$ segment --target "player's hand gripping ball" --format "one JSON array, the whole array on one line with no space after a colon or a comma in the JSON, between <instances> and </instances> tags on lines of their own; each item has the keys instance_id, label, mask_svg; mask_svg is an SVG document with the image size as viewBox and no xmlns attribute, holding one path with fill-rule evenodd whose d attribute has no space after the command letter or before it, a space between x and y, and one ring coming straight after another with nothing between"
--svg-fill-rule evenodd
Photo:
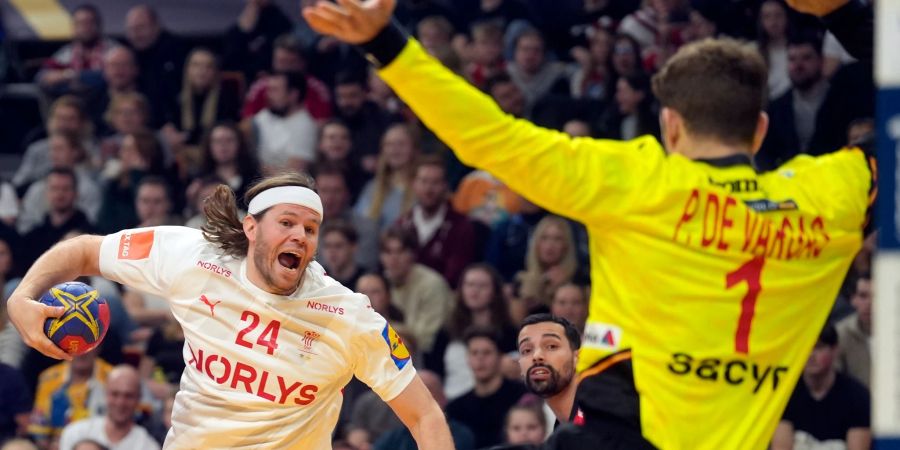
<instances>
[{"instance_id":1,"label":"player's hand gripping ball","mask_svg":"<svg viewBox=\"0 0 900 450\"><path fill-rule=\"evenodd\" d=\"M66 282L54 286L38 300L42 303L56 307L60 306L66 308L64 314L58 318L48 318L45 322L44 331L48 338L67 353L74 356L81 355L90 351L100 344L108 329L110 315L108 305L105 299L99 296L99 292L94 288L84 283L78 282Z\"/></svg>"}]
</instances>

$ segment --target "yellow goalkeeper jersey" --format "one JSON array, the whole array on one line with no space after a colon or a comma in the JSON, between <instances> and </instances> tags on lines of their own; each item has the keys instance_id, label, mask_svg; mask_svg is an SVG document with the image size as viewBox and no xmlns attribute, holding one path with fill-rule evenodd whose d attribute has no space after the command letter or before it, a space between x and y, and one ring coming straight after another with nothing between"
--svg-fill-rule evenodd
<instances>
[{"instance_id":1,"label":"yellow goalkeeper jersey","mask_svg":"<svg viewBox=\"0 0 900 450\"><path fill-rule=\"evenodd\" d=\"M630 360L629 375L637 394L637 423L645 439L663 449L766 449L860 243L873 188L874 166L859 149L847 149L819 157L800 156L773 172L758 175L745 155L701 162L666 152L655 138L647 136L624 142L568 136L504 114L492 100L426 54L412 38L399 55L378 73L433 131L452 148L463 162L490 172L535 203L555 213L583 222L589 233L592 288L588 321L578 371L591 376L622 360Z\"/></svg>"}]
</instances>

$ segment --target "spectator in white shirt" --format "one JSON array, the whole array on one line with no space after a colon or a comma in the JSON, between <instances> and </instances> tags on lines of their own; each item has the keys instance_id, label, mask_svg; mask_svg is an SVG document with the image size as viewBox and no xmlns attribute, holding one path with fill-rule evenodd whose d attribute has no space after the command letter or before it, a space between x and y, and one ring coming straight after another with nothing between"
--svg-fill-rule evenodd
<instances>
[{"instance_id":1,"label":"spectator in white shirt","mask_svg":"<svg viewBox=\"0 0 900 450\"><path fill-rule=\"evenodd\" d=\"M264 173L270 173L274 170L292 169L304 172L308 165L314 160L317 136L316 124L304 106L306 84L304 76L299 73L276 73L268 78L267 93L268 107L254 116L253 122L259 158Z\"/></svg>"}]
</instances>

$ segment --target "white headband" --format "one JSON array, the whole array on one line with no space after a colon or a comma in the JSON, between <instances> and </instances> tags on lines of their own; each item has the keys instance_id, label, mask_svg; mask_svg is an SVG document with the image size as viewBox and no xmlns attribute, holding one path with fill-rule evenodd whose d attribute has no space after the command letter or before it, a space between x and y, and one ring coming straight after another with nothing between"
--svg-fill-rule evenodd
<instances>
[{"instance_id":1,"label":"white headband","mask_svg":"<svg viewBox=\"0 0 900 450\"><path fill-rule=\"evenodd\" d=\"M312 190L308 188L300 186L281 186L268 189L255 196L250 202L248 206L248 214L256 214L277 204L285 203L294 204L312 209L318 213L323 219L323 207L319 195Z\"/></svg>"}]
</instances>

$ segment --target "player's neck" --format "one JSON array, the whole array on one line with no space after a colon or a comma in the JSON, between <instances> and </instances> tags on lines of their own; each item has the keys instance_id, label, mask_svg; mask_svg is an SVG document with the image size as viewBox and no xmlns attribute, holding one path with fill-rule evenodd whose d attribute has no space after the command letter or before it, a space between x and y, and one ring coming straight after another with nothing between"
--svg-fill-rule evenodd
<instances>
[{"instance_id":1,"label":"player's neck","mask_svg":"<svg viewBox=\"0 0 900 450\"><path fill-rule=\"evenodd\" d=\"M545 399L547 404L551 409L559 422L564 423L569 421L573 408L575 400L575 395L578 384L576 380L572 380L566 387L564 390L553 396Z\"/></svg>"},{"instance_id":2,"label":"player's neck","mask_svg":"<svg viewBox=\"0 0 900 450\"><path fill-rule=\"evenodd\" d=\"M836 374L835 370L830 370L820 375L804 375L804 380L809 390L812 397L817 400L820 400L826 396L835 382Z\"/></svg>"},{"instance_id":3,"label":"player's neck","mask_svg":"<svg viewBox=\"0 0 900 450\"><path fill-rule=\"evenodd\" d=\"M706 159L715 159L738 155L751 155L748 147L741 145L727 144L717 140L690 137L686 137L682 144L677 146L676 152L681 154L693 160Z\"/></svg>"}]
</instances>

